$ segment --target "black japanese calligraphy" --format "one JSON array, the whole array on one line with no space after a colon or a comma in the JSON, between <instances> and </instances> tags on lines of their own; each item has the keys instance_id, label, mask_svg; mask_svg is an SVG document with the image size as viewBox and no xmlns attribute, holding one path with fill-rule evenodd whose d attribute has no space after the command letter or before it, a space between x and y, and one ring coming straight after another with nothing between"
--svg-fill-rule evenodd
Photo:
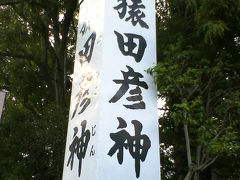
<instances>
[{"instance_id":1,"label":"black japanese calligraphy","mask_svg":"<svg viewBox=\"0 0 240 180\"><path fill-rule=\"evenodd\" d=\"M92 145L90 153L90 157L94 156L96 152L94 146Z\"/></svg>"},{"instance_id":2,"label":"black japanese calligraphy","mask_svg":"<svg viewBox=\"0 0 240 180\"><path fill-rule=\"evenodd\" d=\"M70 166L71 171L73 169L74 159L75 155L76 155L79 161L78 170L78 174L79 178L81 174L82 162L82 161L85 157L88 146L88 144L90 140L90 132L88 129L86 130L87 121L85 120L81 122L82 130L80 139L77 135L78 131L78 127L75 127L74 130L73 141L69 147L70 155L69 160L68 158L67 166L71 165Z\"/></svg>"},{"instance_id":3,"label":"black japanese calligraphy","mask_svg":"<svg viewBox=\"0 0 240 180\"><path fill-rule=\"evenodd\" d=\"M144 109L146 108L144 100L143 102L142 99L141 93L142 93L141 89L137 86L137 87L129 92L132 96L125 98L129 101L136 102L136 101L138 102L131 105L123 105L127 108L132 109Z\"/></svg>"},{"instance_id":4,"label":"black japanese calligraphy","mask_svg":"<svg viewBox=\"0 0 240 180\"><path fill-rule=\"evenodd\" d=\"M89 69L85 72L83 72L82 76L82 80L79 84L79 90L75 97L76 101L76 104L73 111L71 119L73 119L76 115L79 108L80 108L78 114L82 114L88 107L91 103L92 99L92 97L97 95L98 88L97 83L99 75L99 73L94 71L90 71ZM88 62L83 62L82 66L88 66Z\"/></svg>"},{"instance_id":5,"label":"black japanese calligraphy","mask_svg":"<svg viewBox=\"0 0 240 180\"><path fill-rule=\"evenodd\" d=\"M127 10L127 0L117 0L121 2L120 3L118 6L114 7L115 10L117 10L119 15L120 19L123 19L125 17Z\"/></svg>"},{"instance_id":6,"label":"black japanese calligraphy","mask_svg":"<svg viewBox=\"0 0 240 180\"><path fill-rule=\"evenodd\" d=\"M121 164L123 163L123 156L124 148L129 150L129 152L133 159L135 159L135 167L136 177L139 178L140 176L140 161L144 162L147 156L149 150L151 146L151 142L148 136L144 134L141 134L143 126L142 125L138 120L132 120L131 122L134 127L135 133L132 137L125 129L127 125L126 121L120 117L118 117L119 123L118 129L123 129L115 133L110 133L110 137L115 143L111 148L108 153L108 155L112 157L117 151L117 155L118 163Z\"/></svg>"},{"instance_id":7,"label":"black japanese calligraphy","mask_svg":"<svg viewBox=\"0 0 240 180\"><path fill-rule=\"evenodd\" d=\"M118 0L120 3L113 9L117 10L118 14L120 19L123 19L126 15L128 9L129 9L128 14L129 15L125 20L125 21L129 21L130 20L133 26L137 26L135 25L138 24L143 28L149 29L149 27L145 21L143 21L143 18L147 17L143 11L144 8L145 10L145 6L142 4L142 0L131 0L132 4L130 5L128 5L127 0Z\"/></svg>"},{"instance_id":8,"label":"black japanese calligraphy","mask_svg":"<svg viewBox=\"0 0 240 180\"><path fill-rule=\"evenodd\" d=\"M84 46L84 50L81 50L79 53L80 58L83 56L86 60L86 61L90 62L92 55L93 51L96 38L96 34L97 33L93 32L86 42Z\"/></svg>"},{"instance_id":9,"label":"black japanese calligraphy","mask_svg":"<svg viewBox=\"0 0 240 180\"><path fill-rule=\"evenodd\" d=\"M89 73L85 74L85 76L83 76L83 80L80 84L80 89L77 95L76 96L77 102L74 109L71 119L73 119L76 114L76 112L77 112L79 105L81 109L79 113L77 114L79 114L83 113L90 104L91 102L91 97L89 93L89 87L88 89L84 89L87 88L82 86L85 84L90 84L90 83L92 79L92 78L91 74L87 74Z\"/></svg>"},{"instance_id":10,"label":"black japanese calligraphy","mask_svg":"<svg viewBox=\"0 0 240 180\"><path fill-rule=\"evenodd\" d=\"M79 105L80 103L80 108L81 108L80 112L77 114L80 114L84 112L86 108L90 105L91 100L89 94L89 89L88 89L82 94L81 90L79 93L78 93L76 97L78 98L77 100L77 104L75 105L75 109L74 111L71 119L73 119L77 111ZM82 98L82 102L81 100Z\"/></svg>"},{"instance_id":11,"label":"black japanese calligraphy","mask_svg":"<svg viewBox=\"0 0 240 180\"><path fill-rule=\"evenodd\" d=\"M124 33L124 34L128 39L128 41L126 42L124 42L124 38L121 34L116 31L113 32L116 34L117 38L118 45L120 50L124 56L132 56L135 60L137 63L141 61L145 52L145 50L147 46L146 40L141 36L139 35L127 33ZM134 51L136 48L136 53L134 53ZM135 42L137 41L138 43Z\"/></svg>"},{"instance_id":12,"label":"black japanese calligraphy","mask_svg":"<svg viewBox=\"0 0 240 180\"><path fill-rule=\"evenodd\" d=\"M95 124L92 128L92 136L95 136L96 134L96 126Z\"/></svg>"},{"instance_id":13,"label":"black japanese calligraphy","mask_svg":"<svg viewBox=\"0 0 240 180\"><path fill-rule=\"evenodd\" d=\"M131 105L123 105L127 108L132 109L145 109L145 104L143 100L142 102L142 98L141 94L142 92L140 88L138 87L141 87L145 89L148 89L148 85L143 81L138 80L141 78L143 78L143 75L139 73L134 71L130 66L125 66L128 68L128 72L126 72L122 71L123 76L123 80L112 80L117 84L122 84L120 88L117 92L111 99L109 102L110 103L115 103L127 92L130 87L129 85L134 85L137 87L129 92L131 96L126 99L129 101L136 102L136 101L138 102Z\"/></svg>"},{"instance_id":14,"label":"black japanese calligraphy","mask_svg":"<svg viewBox=\"0 0 240 180\"><path fill-rule=\"evenodd\" d=\"M90 25L85 22L85 24L84 22L81 28L80 33L83 37L84 36L86 32L90 30Z\"/></svg>"}]
</instances>

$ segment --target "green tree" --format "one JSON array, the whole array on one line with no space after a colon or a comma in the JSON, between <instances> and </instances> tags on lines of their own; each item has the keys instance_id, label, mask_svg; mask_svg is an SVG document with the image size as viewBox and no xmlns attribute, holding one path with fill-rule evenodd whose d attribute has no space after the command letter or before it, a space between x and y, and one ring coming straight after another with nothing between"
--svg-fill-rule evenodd
<instances>
[{"instance_id":1,"label":"green tree","mask_svg":"<svg viewBox=\"0 0 240 180\"><path fill-rule=\"evenodd\" d=\"M240 125L240 60L240 8L239 1L214 0L210 1L206 0L199 1L193 0L169 0L163 1L157 1L158 21L157 25L158 37L158 65L153 69L157 74L157 81L160 97L166 99L165 111L164 115L160 120L161 127L160 129L161 147L164 161L162 162L163 178L170 179L208 179L216 177L218 175L223 179L236 179L240 177L239 166L239 162L233 162L240 160L240 133L239 129ZM166 150L170 147L171 151L166 155Z\"/></svg>"},{"instance_id":2,"label":"green tree","mask_svg":"<svg viewBox=\"0 0 240 180\"><path fill-rule=\"evenodd\" d=\"M67 49L73 45L72 38L75 42L76 32L75 24L78 4L77 6L77 1L73 0L63 1L51 0L43 1L45 0L11 1L0 2L3 24L1 26L1 44L0 55L4 57L14 58L32 61L36 64L44 77L46 85L50 88L49 92L54 93L54 99L58 106L62 106L67 105L65 101L67 85L66 81L68 73L67 63L72 62L73 53Z\"/></svg>"},{"instance_id":3,"label":"green tree","mask_svg":"<svg viewBox=\"0 0 240 180\"><path fill-rule=\"evenodd\" d=\"M73 72L72 71L76 39L76 27L78 8L78 1L72 0L2 0L0 3L0 88L9 91L5 105L5 109L0 129L0 179L61 179L63 163L70 96L70 88L71 84L69 75Z\"/></svg>"}]
</instances>

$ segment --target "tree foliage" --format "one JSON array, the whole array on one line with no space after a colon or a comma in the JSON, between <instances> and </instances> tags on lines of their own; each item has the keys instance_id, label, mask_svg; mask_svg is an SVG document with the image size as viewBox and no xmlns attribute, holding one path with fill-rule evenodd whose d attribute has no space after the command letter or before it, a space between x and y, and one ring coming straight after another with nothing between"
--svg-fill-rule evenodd
<instances>
[{"instance_id":1,"label":"tree foliage","mask_svg":"<svg viewBox=\"0 0 240 180\"><path fill-rule=\"evenodd\" d=\"M209 179L218 176L224 179L236 179L240 176L239 171L239 163L231 161L235 159L239 161L240 147L240 121L239 117L240 113L240 60L240 46L239 42L240 32L240 8L239 1L233 1L215 0L211 1L205 0L201 1L189 0L168 0L157 2L158 20L158 64L153 70L157 75L157 83L160 96L166 100L165 111L164 115L160 120L161 127L160 136L162 144L162 154L166 153L169 147L172 149L162 162L163 169L163 177L170 179Z\"/></svg>"},{"instance_id":2,"label":"tree foliage","mask_svg":"<svg viewBox=\"0 0 240 180\"><path fill-rule=\"evenodd\" d=\"M76 39L76 26L79 1L71 0L3 0L0 3L0 89L4 89L8 91L2 122L0 126L0 179L61 179L65 146L67 124L70 93L70 74L72 73L73 61Z\"/></svg>"}]
</instances>

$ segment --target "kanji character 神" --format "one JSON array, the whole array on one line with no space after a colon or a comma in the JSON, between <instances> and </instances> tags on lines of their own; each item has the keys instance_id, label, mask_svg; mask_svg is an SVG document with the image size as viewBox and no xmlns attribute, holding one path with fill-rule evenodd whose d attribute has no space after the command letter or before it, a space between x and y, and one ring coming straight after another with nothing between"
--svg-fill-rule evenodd
<instances>
[{"instance_id":1,"label":"kanji character \u795e","mask_svg":"<svg viewBox=\"0 0 240 180\"><path fill-rule=\"evenodd\" d=\"M125 129L127 125L126 121L120 117L118 117L119 122L119 126L118 129L123 129L115 133L111 133L110 136L111 138L115 143L111 148L108 153L109 156L113 156L117 151L117 157L119 164L123 164L123 156L124 148L129 150L129 152L131 155L134 160L135 158L135 167L136 177L139 178L140 176L140 161L145 161L148 151L149 150L151 146L151 142L148 136L144 134L141 134L142 129L143 127L141 123L137 120L133 120L131 121L134 126L135 133L132 137Z\"/></svg>"},{"instance_id":2,"label":"kanji character \u795e","mask_svg":"<svg viewBox=\"0 0 240 180\"><path fill-rule=\"evenodd\" d=\"M71 171L73 169L74 159L75 153L79 161L78 170L78 174L79 178L81 174L82 160L83 158L84 160L85 156L87 150L88 144L90 140L90 131L87 129L86 131L86 127L87 121L85 120L81 123L82 129L81 135L80 139L77 135L78 131L78 128L76 127L74 128L74 132L73 141L69 147L70 155L69 160L68 158L67 166L71 165L70 166Z\"/></svg>"}]
</instances>

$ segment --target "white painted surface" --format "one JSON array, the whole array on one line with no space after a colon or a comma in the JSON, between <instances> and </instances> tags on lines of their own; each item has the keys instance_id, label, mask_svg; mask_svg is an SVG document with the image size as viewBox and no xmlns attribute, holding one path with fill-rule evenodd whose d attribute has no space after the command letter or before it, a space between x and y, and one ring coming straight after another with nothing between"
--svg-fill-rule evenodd
<instances>
[{"instance_id":1,"label":"white painted surface","mask_svg":"<svg viewBox=\"0 0 240 180\"><path fill-rule=\"evenodd\" d=\"M141 10L145 13L146 17L142 19L150 28L143 28L138 24L134 27L130 21L124 21L128 16L129 8L124 19L120 19L117 10L113 8L122 2L115 0L111 1L99 0L84 0L82 6L81 4L77 45L73 78L73 82L71 102L65 157L63 176L63 180L129 180L139 179L144 180L160 180L159 134L158 129L157 100L156 86L151 75L146 72L147 69L155 65L156 57L156 42L155 11L155 0L142 0L142 3L146 8ZM135 160L131 155L128 148L123 150L123 163L119 164L117 156L118 150L111 156L108 155L109 150L113 147L115 143L110 137L110 133L116 133L122 130L127 131L131 137L135 135L134 126L131 122L133 120L138 120L143 126L141 133L147 136L151 142L151 146L149 149L145 160L140 161L140 175L137 179L135 168ZM141 95L146 106L145 109L130 110L122 105L131 104L126 98L130 96L129 91L137 87L130 84L128 90L116 103L109 103L110 99L114 96L121 86L121 84L117 84L112 80L119 80L123 79L123 75L121 71L127 72L127 66L133 67L134 71L142 74L143 78L138 79L148 84L148 89L140 88L143 91ZM140 35L146 40L147 44L144 55L141 61L137 63L132 56L124 56L119 49L117 38L114 32L115 30L124 36L124 42L128 40L124 34L125 33ZM74 131L74 127L78 127L78 132L77 136L81 137L81 124L84 120L88 121L86 127L91 133L85 157L82 161L81 173L80 178L78 174L79 162L76 153L74 156L73 170L67 165L70 154L69 147L73 141ZM79 58L79 51L83 50L85 44L92 32L96 32L96 39L90 63L81 66ZM91 103L82 114L77 114L71 120L77 99L77 95L80 90L84 91L89 88L90 93ZM127 122L127 127L118 129L119 123L117 117L123 118ZM89 73L92 78L91 83L84 83L84 73ZM89 29L83 36L80 32L84 23L89 24ZM91 150L94 145L95 155L90 157ZM127 2L130 6L132 1L128 0ZM81 110L79 106L77 112Z\"/></svg>"}]
</instances>

